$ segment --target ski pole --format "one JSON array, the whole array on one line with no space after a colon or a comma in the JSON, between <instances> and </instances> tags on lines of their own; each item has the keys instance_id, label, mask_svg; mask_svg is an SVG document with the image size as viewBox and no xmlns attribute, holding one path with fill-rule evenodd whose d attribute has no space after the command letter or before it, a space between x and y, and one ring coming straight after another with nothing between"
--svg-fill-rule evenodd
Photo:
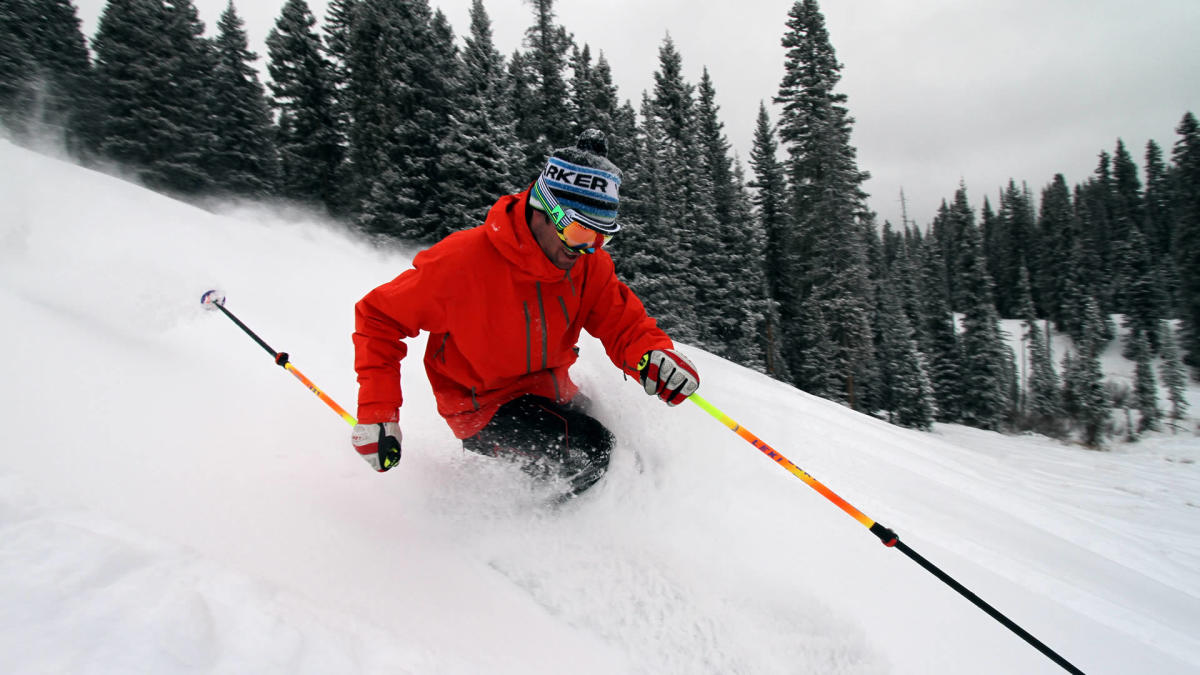
<instances>
[{"instance_id":1,"label":"ski pole","mask_svg":"<svg viewBox=\"0 0 1200 675\"><path fill-rule=\"evenodd\" d=\"M688 399L784 468L807 484L867 528L887 547L898 549L911 559L1067 671L1075 675L1084 675L1081 671L1060 655L928 560L901 541L895 532L870 518L738 423L694 392Z\"/></svg>"},{"instance_id":2,"label":"ski pole","mask_svg":"<svg viewBox=\"0 0 1200 675\"><path fill-rule=\"evenodd\" d=\"M222 312L273 357L276 363L292 374L302 383L347 422L352 426L357 425L357 420L321 390L308 378L290 363L288 354L283 352L275 352L271 347L225 307L225 296L218 291L210 290L202 295L201 302L205 309L211 310L215 308Z\"/></svg>"}]
</instances>

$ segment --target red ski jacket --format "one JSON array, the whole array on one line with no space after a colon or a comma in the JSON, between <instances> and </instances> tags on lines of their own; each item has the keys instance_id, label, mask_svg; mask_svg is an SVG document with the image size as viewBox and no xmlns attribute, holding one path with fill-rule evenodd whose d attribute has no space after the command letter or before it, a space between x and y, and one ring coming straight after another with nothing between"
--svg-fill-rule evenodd
<instances>
[{"instance_id":1,"label":"red ski jacket","mask_svg":"<svg viewBox=\"0 0 1200 675\"><path fill-rule=\"evenodd\" d=\"M616 277L611 256L603 250L579 257L570 271L559 270L542 252L524 217L528 191L501 198L491 209L483 226L454 233L414 257L413 268L367 294L357 303L354 342L359 387L358 422L366 424L398 420L398 409L402 404L400 362L408 352L404 339L429 331L424 363L441 414L459 439L477 434L491 419L499 406L527 393L563 402L573 399L579 388L569 378L568 369L576 360L581 329L601 340L611 361L628 374L637 376L637 363L648 350L672 348L672 340L648 317L641 301Z\"/></svg>"}]
</instances>

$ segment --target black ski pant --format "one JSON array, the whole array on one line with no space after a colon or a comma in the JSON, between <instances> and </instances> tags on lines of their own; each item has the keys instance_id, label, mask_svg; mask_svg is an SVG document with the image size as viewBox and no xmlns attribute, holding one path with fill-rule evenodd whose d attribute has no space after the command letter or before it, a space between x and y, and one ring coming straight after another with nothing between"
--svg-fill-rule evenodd
<instances>
[{"instance_id":1,"label":"black ski pant","mask_svg":"<svg viewBox=\"0 0 1200 675\"><path fill-rule=\"evenodd\" d=\"M536 395L525 395L501 406L487 426L475 435L463 440L464 449L486 456L510 459L518 462L527 473L539 478L560 477L568 483L571 494L577 494L589 488L603 476L608 466L614 441L613 433L583 410L587 400L580 395L565 405Z\"/></svg>"}]
</instances>

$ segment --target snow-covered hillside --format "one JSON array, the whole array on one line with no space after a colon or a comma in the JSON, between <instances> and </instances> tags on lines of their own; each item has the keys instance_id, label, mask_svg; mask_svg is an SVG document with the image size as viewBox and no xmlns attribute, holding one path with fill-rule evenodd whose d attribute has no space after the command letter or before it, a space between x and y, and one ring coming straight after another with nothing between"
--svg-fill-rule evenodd
<instances>
[{"instance_id":1,"label":"snow-covered hillside","mask_svg":"<svg viewBox=\"0 0 1200 675\"><path fill-rule=\"evenodd\" d=\"M213 214L0 141L0 564L0 670L9 673L815 673L1056 673L1058 667L695 407L664 408L609 365L598 343L585 340L577 377L619 439L610 476L584 497L557 510L543 507L521 474L464 452L437 416L417 358L406 366L405 457L396 471L375 475L349 448L349 428L220 314L201 311L200 294L215 286L228 293L228 307L341 404L353 410L352 305L363 293L406 268L409 256L381 251L314 219L246 208ZM894 428L686 347L701 369L704 396L1088 673L1196 673L1200 668L1200 441L1192 429L1100 453L1047 440L941 426L932 434Z\"/></svg>"}]
</instances>

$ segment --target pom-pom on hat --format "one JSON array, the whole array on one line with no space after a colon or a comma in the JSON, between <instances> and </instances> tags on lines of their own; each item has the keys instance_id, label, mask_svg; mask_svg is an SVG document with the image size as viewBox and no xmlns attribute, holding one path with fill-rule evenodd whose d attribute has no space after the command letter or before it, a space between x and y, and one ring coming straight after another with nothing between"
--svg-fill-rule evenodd
<instances>
[{"instance_id":1,"label":"pom-pom on hat","mask_svg":"<svg viewBox=\"0 0 1200 675\"><path fill-rule=\"evenodd\" d=\"M620 230L620 225L615 222L618 210L621 172L607 157L607 144L604 134L598 130L590 129L581 134L575 146L557 149L551 154L542 172L541 177L552 194L564 209L573 209L596 225L596 229L606 234L613 234ZM536 196L536 191L531 191L530 205L544 213L546 208Z\"/></svg>"}]
</instances>

